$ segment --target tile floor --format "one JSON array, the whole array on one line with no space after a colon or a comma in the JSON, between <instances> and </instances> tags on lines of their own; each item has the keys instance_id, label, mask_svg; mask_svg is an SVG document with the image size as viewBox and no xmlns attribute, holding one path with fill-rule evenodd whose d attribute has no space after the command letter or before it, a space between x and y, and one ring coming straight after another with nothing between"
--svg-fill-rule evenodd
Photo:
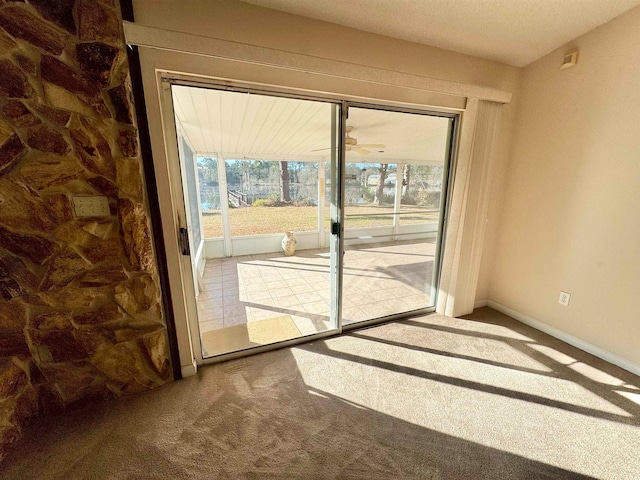
<instances>
[{"instance_id":1,"label":"tile floor","mask_svg":"<svg viewBox=\"0 0 640 480\"><path fill-rule=\"evenodd\" d=\"M329 249L300 251L288 258L281 253L253 255L207 260L204 279L204 290L198 298L198 314L201 333L281 315L290 315L302 336L329 330L330 279L329 272ZM344 277L343 322L348 324L427 307L431 304L430 300L435 244L434 240L420 240L348 247L345 254Z\"/></svg>"}]
</instances>

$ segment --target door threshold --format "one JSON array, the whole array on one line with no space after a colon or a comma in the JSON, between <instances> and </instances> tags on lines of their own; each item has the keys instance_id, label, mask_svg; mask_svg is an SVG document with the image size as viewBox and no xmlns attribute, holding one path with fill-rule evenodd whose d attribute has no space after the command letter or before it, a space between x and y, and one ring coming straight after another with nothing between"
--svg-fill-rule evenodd
<instances>
[{"instance_id":1,"label":"door threshold","mask_svg":"<svg viewBox=\"0 0 640 480\"><path fill-rule=\"evenodd\" d=\"M404 320L416 317L435 313L435 306L422 309L350 324L343 326L342 331L334 330L300 337L267 345L251 347L241 350L204 358L199 365L208 365L251 356L315 341L341 335L343 333L382 325L388 323Z\"/></svg>"}]
</instances>

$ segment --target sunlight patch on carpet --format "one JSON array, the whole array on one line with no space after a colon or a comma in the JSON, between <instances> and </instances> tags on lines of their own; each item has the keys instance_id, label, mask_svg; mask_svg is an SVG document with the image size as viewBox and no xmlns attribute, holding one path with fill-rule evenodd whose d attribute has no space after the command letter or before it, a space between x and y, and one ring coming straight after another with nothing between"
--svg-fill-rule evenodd
<instances>
[{"instance_id":1,"label":"sunlight patch on carpet","mask_svg":"<svg viewBox=\"0 0 640 480\"><path fill-rule=\"evenodd\" d=\"M243 324L237 325L202 333L202 340L203 354L207 357L240 350L251 347L271 344L300 337L301 333L289 315L283 315Z\"/></svg>"}]
</instances>

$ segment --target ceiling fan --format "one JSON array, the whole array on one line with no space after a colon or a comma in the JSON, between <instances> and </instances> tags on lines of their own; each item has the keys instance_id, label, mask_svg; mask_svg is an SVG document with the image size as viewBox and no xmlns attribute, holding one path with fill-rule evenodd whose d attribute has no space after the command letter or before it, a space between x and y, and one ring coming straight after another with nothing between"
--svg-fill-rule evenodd
<instances>
[{"instance_id":1,"label":"ceiling fan","mask_svg":"<svg viewBox=\"0 0 640 480\"><path fill-rule=\"evenodd\" d=\"M346 150L349 152L353 151L358 153L362 155L367 155L372 152L366 149L370 148L379 149L383 149L387 146L383 144L359 144L356 138L350 136L350 134L353 130L353 126L346 126L346 133L345 140ZM312 152L327 150L331 150L331 148L324 148L312 150Z\"/></svg>"}]
</instances>

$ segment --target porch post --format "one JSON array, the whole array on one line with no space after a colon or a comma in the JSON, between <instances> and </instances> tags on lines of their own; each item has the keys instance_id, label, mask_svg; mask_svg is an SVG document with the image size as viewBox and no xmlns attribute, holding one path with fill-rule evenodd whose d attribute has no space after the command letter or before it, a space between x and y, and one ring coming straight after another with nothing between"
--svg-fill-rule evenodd
<instances>
[{"instance_id":1,"label":"porch post","mask_svg":"<svg viewBox=\"0 0 640 480\"><path fill-rule=\"evenodd\" d=\"M325 230L324 225L325 203L325 183L326 179L325 172L325 161L321 159L318 163L318 206L317 210L318 220L318 244L319 248L325 248Z\"/></svg>"},{"instance_id":2,"label":"porch post","mask_svg":"<svg viewBox=\"0 0 640 480\"><path fill-rule=\"evenodd\" d=\"M403 189L402 180L399 176L399 173L403 171L404 164L398 163L396 170L396 181L394 202L393 229L393 241L397 240L396 236L399 234L400 224L400 219L399 215L401 206L402 191Z\"/></svg>"},{"instance_id":3,"label":"porch post","mask_svg":"<svg viewBox=\"0 0 640 480\"><path fill-rule=\"evenodd\" d=\"M227 257L233 256L232 247L229 216L228 195L228 188L227 181L225 160L223 156L218 154L217 156L218 168L218 176L219 186L220 202L222 218L224 252Z\"/></svg>"}]
</instances>

